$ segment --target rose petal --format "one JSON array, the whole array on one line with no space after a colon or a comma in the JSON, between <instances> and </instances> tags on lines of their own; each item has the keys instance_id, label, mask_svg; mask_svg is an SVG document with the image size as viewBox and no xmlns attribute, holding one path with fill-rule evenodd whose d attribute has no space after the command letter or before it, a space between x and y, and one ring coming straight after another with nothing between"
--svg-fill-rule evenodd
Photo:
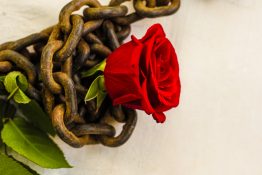
<instances>
[{"instance_id":1,"label":"rose petal","mask_svg":"<svg viewBox=\"0 0 262 175\"><path fill-rule=\"evenodd\" d=\"M149 39L153 39L152 38L154 39L156 37L165 37L165 33L162 26L158 23L153 25L152 25L147 31L145 35L141 40L142 43Z\"/></svg>"},{"instance_id":2,"label":"rose petal","mask_svg":"<svg viewBox=\"0 0 262 175\"><path fill-rule=\"evenodd\" d=\"M155 113L154 112L153 117L157 122L158 123L164 123L166 119L166 117L164 113L160 112L161 113Z\"/></svg>"}]
</instances>

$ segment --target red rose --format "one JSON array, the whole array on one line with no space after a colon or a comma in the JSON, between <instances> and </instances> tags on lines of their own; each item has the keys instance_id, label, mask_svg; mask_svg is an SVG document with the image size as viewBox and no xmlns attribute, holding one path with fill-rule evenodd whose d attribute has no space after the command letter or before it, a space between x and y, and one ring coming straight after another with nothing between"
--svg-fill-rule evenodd
<instances>
[{"instance_id":1,"label":"red rose","mask_svg":"<svg viewBox=\"0 0 262 175\"><path fill-rule=\"evenodd\" d=\"M175 107L179 104L180 90L179 67L176 53L171 43L165 36L162 26L160 24L156 24L149 28L145 36L139 40L132 36L132 41L122 45L117 49L108 57L104 73L106 90L113 101L113 105L121 104L130 108L143 110L148 114L153 114L154 119L158 122L163 123L165 120L165 116L163 112Z\"/></svg>"}]
</instances>

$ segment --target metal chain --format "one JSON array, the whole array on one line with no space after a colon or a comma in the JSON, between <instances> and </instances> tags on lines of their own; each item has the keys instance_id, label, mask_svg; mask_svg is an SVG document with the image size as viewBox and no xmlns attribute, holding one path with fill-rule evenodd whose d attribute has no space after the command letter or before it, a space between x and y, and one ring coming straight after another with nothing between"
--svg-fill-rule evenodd
<instances>
[{"instance_id":1,"label":"metal chain","mask_svg":"<svg viewBox=\"0 0 262 175\"><path fill-rule=\"evenodd\" d=\"M100 143L106 146L115 147L124 144L130 137L136 125L137 117L135 110L128 109L120 105L116 106L112 106L111 100L107 97L99 109L97 109L95 100L84 103L84 98L87 91L94 78L82 78L80 72L88 69L96 65L108 56L114 50L120 46L130 33L131 29L130 24L147 17L156 17L169 15L175 13L178 9L180 5L180 0L134 0L133 3L135 9L135 13L127 14L128 10L126 6L120 5L128 0L111 0L108 6L103 6L96 0L73 0L61 9L58 24L47 28L38 33L33 34L19 40L5 43L0 45L0 76L14 70L19 70L25 73L29 82L29 87L26 94L40 103L51 118L54 127L61 139L73 147L80 147L90 144L96 144ZM120 123L124 123L122 132L115 137L116 131L109 119L111 118ZM83 11L83 15L78 15L74 14L82 7L86 7Z\"/></svg>"}]
</instances>

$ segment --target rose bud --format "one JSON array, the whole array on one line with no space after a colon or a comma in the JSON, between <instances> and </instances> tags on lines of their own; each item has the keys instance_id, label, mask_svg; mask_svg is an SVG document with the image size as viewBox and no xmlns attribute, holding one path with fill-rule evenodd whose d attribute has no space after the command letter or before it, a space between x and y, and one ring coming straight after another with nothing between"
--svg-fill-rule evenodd
<instances>
[{"instance_id":1,"label":"rose bud","mask_svg":"<svg viewBox=\"0 0 262 175\"><path fill-rule=\"evenodd\" d=\"M178 106L179 102L181 85L180 86L179 67L177 57L175 50L171 43L166 37L162 27L160 24L156 24L150 27L145 35L142 39L136 39L133 35L131 41L121 46L117 49L107 58L106 65L104 72L106 89L113 102L113 105L121 104L129 108L143 110L148 114L152 114L155 120L160 123L164 122L166 118L163 112L164 112L174 107Z\"/></svg>"}]
</instances>

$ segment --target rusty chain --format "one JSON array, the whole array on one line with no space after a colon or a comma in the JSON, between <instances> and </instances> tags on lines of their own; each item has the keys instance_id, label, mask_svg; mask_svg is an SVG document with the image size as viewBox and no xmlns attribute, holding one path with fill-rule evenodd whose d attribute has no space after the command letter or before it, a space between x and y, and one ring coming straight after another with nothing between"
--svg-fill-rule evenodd
<instances>
[{"instance_id":1,"label":"rusty chain","mask_svg":"<svg viewBox=\"0 0 262 175\"><path fill-rule=\"evenodd\" d=\"M110 53L121 45L125 39L129 36L131 29L130 25L135 22L144 18L148 18L164 16L175 13L179 8L180 4L180 0L133 0L135 12L128 14L128 8L123 3L129 0L111 0L108 6L103 6L96 0L73 0L61 9L58 24L47 28L38 33L33 34L19 40L5 43L0 45L0 76L14 70L19 70L25 73L29 82L29 87L26 94L40 103L51 118L54 127L60 138L68 144L74 147L81 147L85 145L101 143L106 146L113 147L119 146L125 143L131 135L136 125L137 117L135 110L128 109L122 106L113 106L108 96L100 108L97 109L95 100L84 103L84 97L94 77L88 78L82 78L80 74L81 70L86 70L94 66L107 57ZM116 137L116 130L112 125L112 119L116 121L124 124L122 132ZM85 7L82 15L75 14L81 7Z\"/></svg>"}]
</instances>

